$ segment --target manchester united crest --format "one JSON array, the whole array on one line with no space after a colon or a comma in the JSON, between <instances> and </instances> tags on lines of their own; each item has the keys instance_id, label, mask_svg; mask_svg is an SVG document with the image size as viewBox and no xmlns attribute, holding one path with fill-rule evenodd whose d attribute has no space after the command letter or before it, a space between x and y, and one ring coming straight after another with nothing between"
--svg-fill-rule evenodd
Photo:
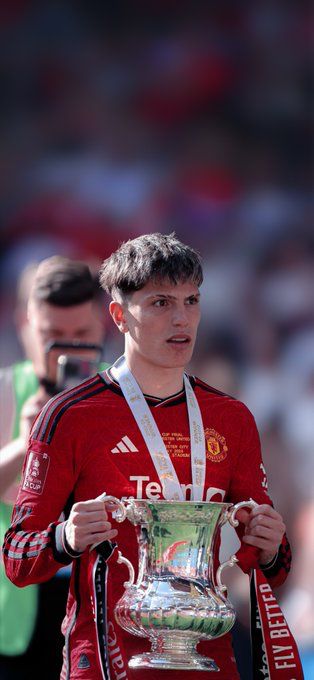
<instances>
[{"instance_id":1,"label":"manchester united crest","mask_svg":"<svg viewBox=\"0 0 314 680\"><path fill-rule=\"evenodd\" d=\"M207 450L206 457L210 459L213 462L217 463L223 461L227 456L228 449L225 438L212 428L205 428L205 438Z\"/></svg>"}]
</instances>

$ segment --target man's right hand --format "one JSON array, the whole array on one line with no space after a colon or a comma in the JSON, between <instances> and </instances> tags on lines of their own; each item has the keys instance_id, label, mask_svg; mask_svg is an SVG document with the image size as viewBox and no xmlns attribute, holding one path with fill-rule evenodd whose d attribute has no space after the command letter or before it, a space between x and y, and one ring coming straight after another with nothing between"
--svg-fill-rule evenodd
<instances>
[{"instance_id":1,"label":"man's right hand","mask_svg":"<svg viewBox=\"0 0 314 680\"><path fill-rule=\"evenodd\" d=\"M68 519L66 523L65 532L66 539L70 548L76 552L82 552L91 545L101 543L106 540L110 540L118 534L117 530L113 529L108 517L104 501L95 499L92 500L75 503L72 508Z\"/></svg>"}]
</instances>

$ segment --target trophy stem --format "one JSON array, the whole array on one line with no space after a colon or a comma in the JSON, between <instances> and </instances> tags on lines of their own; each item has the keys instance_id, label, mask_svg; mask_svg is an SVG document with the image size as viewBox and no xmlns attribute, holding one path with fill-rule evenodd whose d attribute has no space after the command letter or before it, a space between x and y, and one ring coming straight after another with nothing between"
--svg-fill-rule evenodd
<instances>
[{"instance_id":1,"label":"trophy stem","mask_svg":"<svg viewBox=\"0 0 314 680\"><path fill-rule=\"evenodd\" d=\"M219 671L217 664L211 659L197 653L196 646L199 640L190 637L184 638L184 636L173 633L170 635L168 630L165 635L160 635L151 639L152 645L151 652L144 653L131 658L129 665L132 668L146 668L182 670Z\"/></svg>"}]
</instances>

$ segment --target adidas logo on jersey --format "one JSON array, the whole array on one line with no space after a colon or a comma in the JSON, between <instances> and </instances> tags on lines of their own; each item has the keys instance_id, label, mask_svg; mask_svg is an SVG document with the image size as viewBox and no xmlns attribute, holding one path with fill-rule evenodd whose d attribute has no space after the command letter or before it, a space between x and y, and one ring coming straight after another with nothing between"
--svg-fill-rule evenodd
<instances>
[{"instance_id":1,"label":"adidas logo on jersey","mask_svg":"<svg viewBox=\"0 0 314 680\"><path fill-rule=\"evenodd\" d=\"M138 452L138 450L132 442L128 436L124 436L111 451L113 453L123 453Z\"/></svg>"}]
</instances>

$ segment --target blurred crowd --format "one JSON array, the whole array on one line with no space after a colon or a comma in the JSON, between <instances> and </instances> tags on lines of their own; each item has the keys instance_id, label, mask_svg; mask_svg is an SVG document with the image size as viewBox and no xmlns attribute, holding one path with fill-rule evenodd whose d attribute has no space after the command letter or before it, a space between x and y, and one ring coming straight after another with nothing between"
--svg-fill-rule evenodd
<instances>
[{"instance_id":1,"label":"blurred crowd","mask_svg":"<svg viewBox=\"0 0 314 680\"><path fill-rule=\"evenodd\" d=\"M313 532L314 426L314 239L311 196L310 9L307 1L271 0L209 3L166 0L111 2L11 0L0 5L1 116L0 163L2 169L0 187L1 258L0 291L1 365L8 365L22 355L13 324L17 283L25 266L55 253L87 259L95 269L121 240L151 231L172 232L202 253L206 277L202 289L203 321L191 370L214 386L244 401L255 415L261 437L271 496L286 520L295 558L292 574L280 597L295 637L305 651L314 649L314 589L311 571L314 558ZM104 358L108 363L120 353L119 341L109 323Z\"/></svg>"}]
</instances>

